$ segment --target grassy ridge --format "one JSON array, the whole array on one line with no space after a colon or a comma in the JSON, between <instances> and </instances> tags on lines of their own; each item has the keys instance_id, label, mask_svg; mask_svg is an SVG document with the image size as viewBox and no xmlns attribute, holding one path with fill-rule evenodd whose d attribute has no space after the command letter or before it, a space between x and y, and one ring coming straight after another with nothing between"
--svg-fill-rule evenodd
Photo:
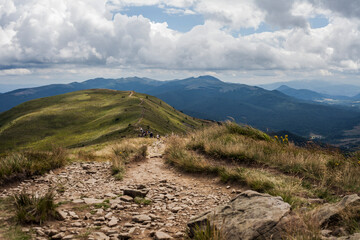
<instances>
[{"instance_id":1,"label":"grassy ridge","mask_svg":"<svg viewBox=\"0 0 360 240\"><path fill-rule=\"evenodd\" d=\"M86 145L103 142L127 136L137 136L139 126L162 135L171 132L184 132L192 128L196 128L202 125L201 121L188 116L174 109L170 106L157 98L143 94L110 90L99 89L95 90L87 90L34 100L24 103L0 115L0 153L9 150L27 148L47 150L53 143L65 147Z\"/></svg>"}]
</instances>

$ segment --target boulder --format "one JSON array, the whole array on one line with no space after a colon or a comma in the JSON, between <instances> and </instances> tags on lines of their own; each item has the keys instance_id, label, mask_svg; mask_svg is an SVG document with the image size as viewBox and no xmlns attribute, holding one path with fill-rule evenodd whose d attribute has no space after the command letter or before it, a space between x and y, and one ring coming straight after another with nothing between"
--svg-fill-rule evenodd
<instances>
[{"instance_id":1,"label":"boulder","mask_svg":"<svg viewBox=\"0 0 360 240\"><path fill-rule=\"evenodd\" d=\"M188 224L190 231L190 235L194 234L195 230L198 228L204 228L209 222L210 226L220 230L227 240L264 239L281 239L283 231L284 225L283 219L288 219L291 209L290 205L283 201L282 197L274 197L267 194L263 194L250 190L242 193L234 198L227 204L219 206L212 210L205 212L190 220Z\"/></svg>"},{"instance_id":2,"label":"boulder","mask_svg":"<svg viewBox=\"0 0 360 240\"><path fill-rule=\"evenodd\" d=\"M335 204L326 204L318 209L314 210L313 215L314 219L316 219L322 227L334 221L337 221L337 219L342 211L349 207L359 206L360 209L360 197L356 194L352 194L354 195L348 195L344 197L341 201Z\"/></svg>"},{"instance_id":3,"label":"boulder","mask_svg":"<svg viewBox=\"0 0 360 240\"><path fill-rule=\"evenodd\" d=\"M133 198L138 197L145 198L149 191L150 190L144 189L124 189L124 195L131 196Z\"/></svg>"}]
</instances>

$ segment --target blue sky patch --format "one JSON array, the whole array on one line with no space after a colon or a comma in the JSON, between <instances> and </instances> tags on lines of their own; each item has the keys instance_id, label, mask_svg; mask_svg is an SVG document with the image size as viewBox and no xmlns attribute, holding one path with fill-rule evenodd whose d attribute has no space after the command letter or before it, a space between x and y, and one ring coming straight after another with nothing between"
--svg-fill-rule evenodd
<instances>
[{"instance_id":1,"label":"blue sky patch","mask_svg":"<svg viewBox=\"0 0 360 240\"><path fill-rule=\"evenodd\" d=\"M324 17L320 16L318 17L309 19L309 21L311 28L315 29L316 28L321 28L327 26L329 23L328 19Z\"/></svg>"},{"instance_id":2,"label":"blue sky patch","mask_svg":"<svg viewBox=\"0 0 360 240\"><path fill-rule=\"evenodd\" d=\"M120 12L129 16L136 16L141 15L155 22L167 22L168 26L172 29L181 32L187 32L191 30L195 26L204 24L204 17L199 14L185 15L180 13L178 14L171 14L166 12L166 9L155 6L143 6L139 7L129 7Z\"/></svg>"}]
</instances>

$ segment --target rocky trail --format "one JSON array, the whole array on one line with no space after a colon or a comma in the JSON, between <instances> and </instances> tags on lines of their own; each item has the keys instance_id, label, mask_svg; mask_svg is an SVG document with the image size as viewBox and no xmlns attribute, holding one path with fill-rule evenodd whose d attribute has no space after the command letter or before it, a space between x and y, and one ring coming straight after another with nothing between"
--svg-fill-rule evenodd
<instances>
[{"instance_id":1,"label":"rocky trail","mask_svg":"<svg viewBox=\"0 0 360 240\"><path fill-rule=\"evenodd\" d=\"M164 149L164 144L159 141L149 148L149 155L147 159L141 162L132 163L127 166L125 177L122 181L116 181L111 175L110 162L75 162L63 168L39 177L30 180L26 180L16 185L6 189L0 190L0 198L4 199L16 193L24 191L41 195L45 194L49 190L53 190L56 194L56 202L61 204L58 208L63 220L47 222L43 225L25 227L22 229L30 234L36 240L49 239L157 239L184 238L186 223L193 217L204 211L229 201L236 191L212 178L187 175L182 175L164 163L162 156Z\"/></svg>"}]
</instances>

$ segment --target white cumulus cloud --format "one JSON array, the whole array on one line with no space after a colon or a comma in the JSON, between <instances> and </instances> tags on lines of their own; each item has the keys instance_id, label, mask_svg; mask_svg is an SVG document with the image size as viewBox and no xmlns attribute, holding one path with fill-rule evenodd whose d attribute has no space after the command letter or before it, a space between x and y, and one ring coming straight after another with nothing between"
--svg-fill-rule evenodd
<instances>
[{"instance_id":1,"label":"white cumulus cloud","mask_svg":"<svg viewBox=\"0 0 360 240\"><path fill-rule=\"evenodd\" d=\"M90 68L94 66L140 69L222 71L220 70L241 71L269 70L277 74L279 71L313 71L329 76L334 72L359 71L360 63L360 22L358 18L359 2L349 1L351 8L342 6L335 1L307 0L278 0L274 1L258 0L226 0L222 1L210 0L113 0L109 1L103 0L0 0L0 69L9 69L1 72L3 76L6 71L26 73L20 69L43 68L70 65ZM114 9L119 9L123 7L157 5L166 9L172 13L191 14L195 13L204 15L205 22L184 33L169 28L166 22L156 22L142 16L129 16L119 13L113 14ZM231 34L244 28L258 28L264 22L277 30L253 34L246 36ZM315 17L320 14L329 19L329 24L323 28L311 29L308 18Z\"/></svg>"}]
</instances>

